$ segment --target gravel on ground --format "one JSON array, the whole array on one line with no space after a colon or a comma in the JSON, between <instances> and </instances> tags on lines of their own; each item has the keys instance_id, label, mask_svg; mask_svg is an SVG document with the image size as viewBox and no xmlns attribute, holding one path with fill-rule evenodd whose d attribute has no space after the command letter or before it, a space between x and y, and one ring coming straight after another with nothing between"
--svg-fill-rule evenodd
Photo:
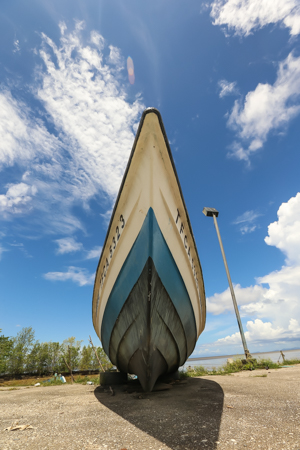
<instances>
[{"instance_id":1,"label":"gravel on ground","mask_svg":"<svg viewBox=\"0 0 300 450\"><path fill-rule=\"evenodd\" d=\"M159 385L157 391L145 395L135 384L113 387L113 396L111 390L98 386L81 385L80 384L44 387L0 388L0 450L28 449L33 450L53 449L68 450L193 450L201 449L300 450L300 364L288 368L264 370L247 371L225 376L208 376L189 379L169 385ZM12 424L33 426L26 429L7 430Z\"/></svg>"}]
</instances>

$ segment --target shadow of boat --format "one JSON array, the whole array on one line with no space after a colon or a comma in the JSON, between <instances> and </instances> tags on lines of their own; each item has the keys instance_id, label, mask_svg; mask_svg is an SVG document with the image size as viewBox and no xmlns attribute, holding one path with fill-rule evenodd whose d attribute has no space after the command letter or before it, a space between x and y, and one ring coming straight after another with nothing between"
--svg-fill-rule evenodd
<instances>
[{"instance_id":1,"label":"shadow of boat","mask_svg":"<svg viewBox=\"0 0 300 450\"><path fill-rule=\"evenodd\" d=\"M220 385L213 381L200 378L190 378L184 381L176 382L170 385L157 384L153 392L145 394L138 383L130 383L126 385L113 387L115 395L110 395L109 391L100 386L93 391L96 399L102 404L141 430L174 450L189 449L217 449L217 444L223 408L224 394Z\"/></svg>"}]
</instances>

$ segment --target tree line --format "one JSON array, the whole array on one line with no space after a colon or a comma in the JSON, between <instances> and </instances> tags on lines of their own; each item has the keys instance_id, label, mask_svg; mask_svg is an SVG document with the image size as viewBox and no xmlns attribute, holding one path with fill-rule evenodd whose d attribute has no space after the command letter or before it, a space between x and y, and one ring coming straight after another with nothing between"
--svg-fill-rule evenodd
<instances>
[{"instance_id":1,"label":"tree line","mask_svg":"<svg viewBox=\"0 0 300 450\"><path fill-rule=\"evenodd\" d=\"M75 337L71 337L65 340L61 343L57 342L40 342L35 339L35 333L32 327L25 327L16 336L12 338L0 335L0 374L6 374L12 376L18 376L24 374L36 374L40 376L44 374L66 372L72 370L94 370L100 368L106 370L112 366L108 358L101 347L93 347L92 345L82 346L82 341L77 341Z\"/></svg>"}]
</instances>

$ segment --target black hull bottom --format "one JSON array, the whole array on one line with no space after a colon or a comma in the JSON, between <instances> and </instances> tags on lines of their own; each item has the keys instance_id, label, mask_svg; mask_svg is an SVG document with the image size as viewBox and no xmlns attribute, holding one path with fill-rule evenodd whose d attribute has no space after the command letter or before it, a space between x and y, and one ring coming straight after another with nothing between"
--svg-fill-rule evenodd
<instances>
[{"instance_id":1,"label":"black hull bottom","mask_svg":"<svg viewBox=\"0 0 300 450\"><path fill-rule=\"evenodd\" d=\"M181 320L170 298L159 277L151 257L149 257L140 277L131 292L124 305L112 331L109 347L109 356L112 362L123 372L137 374L144 391L148 392L152 390L157 379L161 375L176 371L186 360L193 350L196 342L195 322L194 317L190 317L190 326L184 328Z\"/></svg>"}]
</instances>

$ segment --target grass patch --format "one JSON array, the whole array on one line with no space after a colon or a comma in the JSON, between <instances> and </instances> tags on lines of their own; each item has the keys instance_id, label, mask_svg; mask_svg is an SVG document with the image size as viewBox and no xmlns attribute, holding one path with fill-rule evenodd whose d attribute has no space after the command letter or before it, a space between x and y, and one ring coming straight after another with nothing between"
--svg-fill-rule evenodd
<instances>
[{"instance_id":1,"label":"grass patch","mask_svg":"<svg viewBox=\"0 0 300 450\"><path fill-rule=\"evenodd\" d=\"M50 381L45 380L43 381L38 380L39 383L40 381L40 385L43 386L58 386L64 384L66 384L61 381L62 380L50 379Z\"/></svg>"},{"instance_id":2,"label":"grass patch","mask_svg":"<svg viewBox=\"0 0 300 450\"><path fill-rule=\"evenodd\" d=\"M31 379L18 380L12 379L14 380L10 380L2 382L1 385L3 387L10 387L8 386L14 387L16 386L21 387L25 386L26 387L32 386L36 383L40 381L41 380Z\"/></svg>"},{"instance_id":3,"label":"grass patch","mask_svg":"<svg viewBox=\"0 0 300 450\"><path fill-rule=\"evenodd\" d=\"M98 374L94 375L82 376L79 375L75 377L74 378L74 382L77 383L81 384L85 384L88 382L92 382L95 384L99 384L100 378L99 379L100 375Z\"/></svg>"},{"instance_id":4,"label":"grass patch","mask_svg":"<svg viewBox=\"0 0 300 450\"><path fill-rule=\"evenodd\" d=\"M92 382L95 384L99 384L99 379L100 375L98 374L94 374L96 375L85 375L87 376L79 375L74 375L74 383L79 384L85 384L88 382ZM47 382L41 383L41 385L48 386L55 386L65 384L72 384L71 376L66 376L66 383L64 383L60 380L52 380Z\"/></svg>"},{"instance_id":5,"label":"grass patch","mask_svg":"<svg viewBox=\"0 0 300 450\"><path fill-rule=\"evenodd\" d=\"M300 359L294 359L290 360L286 360L280 365L293 365L300 364Z\"/></svg>"},{"instance_id":6,"label":"grass patch","mask_svg":"<svg viewBox=\"0 0 300 450\"><path fill-rule=\"evenodd\" d=\"M267 377L267 374L262 374L264 375L255 375L252 377Z\"/></svg>"},{"instance_id":7,"label":"grass patch","mask_svg":"<svg viewBox=\"0 0 300 450\"><path fill-rule=\"evenodd\" d=\"M63 383L60 379L56 380L53 376L49 376L31 378L25 379L18 379L3 381L0 385L3 387L9 387L13 388L18 387L29 387L33 386L37 383L40 383L41 386L58 386L64 384L71 384L71 377L66 375L66 383ZM93 375L89 375L85 376L81 375L74 375L74 383L85 384L89 381L93 382L95 385L99 385L99 374L95 374Z\"/></svg>"},{"instance_id":8,"label":"grass patch","mask_svg":"<svg viewBox=\"0 0 300 450\"><path fill-rule=\"evenodd\" d=\"M270 359L260 358L262 359L252 359L248 361L245 365L240 358L236 358L232 363L227 363L219 368L217 369L213 367L212 369L207 369L202 366L197 366L188 368L182 373L181 378L202 376L209 375L226 375L247 370L251 371L257 369L280 369L282 366L300 364L300 359L286 360L281 363L275 363ZM268 375L257 375L261 377L265 377Z\"/></svg>"}]
</instances>

